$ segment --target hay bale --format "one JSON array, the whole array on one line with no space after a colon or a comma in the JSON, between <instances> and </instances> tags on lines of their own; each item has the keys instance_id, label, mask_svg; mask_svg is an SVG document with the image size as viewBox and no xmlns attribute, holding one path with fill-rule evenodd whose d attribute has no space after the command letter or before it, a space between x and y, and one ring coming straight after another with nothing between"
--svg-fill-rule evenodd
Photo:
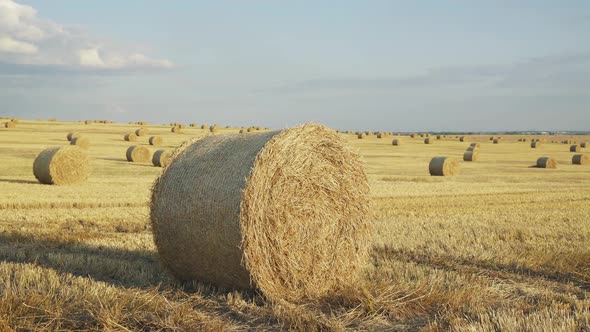
<instances>
[{"instance_id":1,"label":"hay bale","mask_svg":"<svg viewBox=\"0 0 590 332\"><path fill-rule=\"evenodd\" d=\"M163 142L163 138L160 136L151 136L149 139L149 144L154 146L161 145Z\"/></svg>"},{"instance_id":2,"label":"hay bale","mask_svg":"<svg viewBox=\"0 0 590 332\"><path fill-rule=\"evenodd\" d=\"M461 136L459 139L460 142L464 142L465 138L464 136Z\"/></svg>"},{"instance_id":3,"label":"hay bale","mask_svg":"<svg viewBox=\"0 0 590 332\"><path fill-rule=\"evenodd\" d=\"M587 146L587 142L581 142L580 145L582 148L586 148Z\"/></svg>"},{"instance_id":4,"label":"hay bale","mask_svg":"<svg viewBox=\"0 0 590 332\"><path fill-rule=\"evenodd\" d=\"M149 149L143 146L131 146L127 149L126 153L126 157L129 162L137 162L142 163L149 162L151 155Z\"/></svg>"},{"instance_id":5,"label":"hay bale","mask_svg":"<svg viewBox=\"0 0 590 332\"><path fill-rule=\"evenodd\" d=\"M240 129L239 132L241 134L242 134L246 131L244 129Z\"/></svg>"},{"instance_id":6,"label":"hay bale","mask_svg":"<svg viewBox=\"0 0 590 332\"><path fill-rule=\"evenodd\" d=\"M590 155L581 154L577 154L573 156L572 160L572 164L581 165L586 165L590 164Z\"/></svg>"},{"instance_id":7,"label":"hay bale","mask_svg":"<svg viewBox=\"0 0 590 332\"><path fill-rule=\"evenodd\" d=\"M137 141L137 135L136 135L133 133L128 133L124 135L124 140L127 141Z\"/></svg>"},{"instance_id":8,"label":"hay bale","mask_svg":"<svg viewBox=\"0 0 590 332\"><path fill-rule=\"evenodd\" d=\"M135 131L135 135L139 137L143 136L147 136L149 134L149 130L146 128L140 128Z\"/></svg>"},{"instance_id":9,"label":"hay bale","mask_svg":"<svg viewBox=\"0 0 590 332\"><path fill-rule=\"evenodd\" d=\"M384 137L385 135L386 134L378 133L376 137L380 139Z\"/></svg>"},{"instance_id":10,"label":"hay bale","mask_svg":"<svg viewBox=\"0 0 590 332\"><path fill-rule=\"evenodd\" d=\"M16 126L16 122L12 121L9 121L4 124L5 128L15 128Z\"/></svg>"},{"instance_id":11,"label":"hay bale","mask_svg":"<svg viewBox=\"0 0 590 332\"><path fill-rule=\"evenodd\" d=\"M551 157L541 157L537 159L536 167L541 168L548 168L553 169L557 168L557 161L555 158Z\"/></svg>"},{"instance_id":12,"label":"hay bale","mask_svg":"<svg viewBox=\"0 0 590 332\"><path fill-rule=\"evenodd\" d=\"M392 141L392 145L397 146L401 145L401 139L395 139Z\"/></svg>"},{"instance_id":13,"label":"hay bale","mask_svg":"<svg viewBox=\"0 0 590 332\"><path fill-rule=\"evenodd\" d=\"M192 140L174 152L172 160L155 183L152 192L150 216L156 245L161 261L178 280L197 280L235 289L256 289L271 300L286 300L294 303L330 295L333 291L356 282L358 273L366 262L367 251L370 246L371 232L367 178L359 157L348 145L345 139L332 130L319 125L309 124L290 129L245 135L214 135Z\"/></svg>"},{"instance_id":14,"label":"hay bale","mask_svg":"<svg viewBox=\"0 0 590 332\"><path fill-rule=\"evenodd\" d=\"M494 140L493 138L493 144L499 144L500 139L499 138L495 138Z\"/></svg>"},{"instance_id":15,"label":"hay bale","mask_svg":"<svg viewBox=\"0 0 590 332\"><path fill-rule=\"evenodd\" d=\"M152 162L154 166L161 167L166 167L170 159L171 153L170 151L166 150L157 150L154 154L152 158Z\"/></svg>"},{"instance_id":16,"label":"hay bale","mask_svg":"<svg viewBox=\"0 0 590 332\"><path fill-rule=\"evenodd\" d=\"M479 143L471 143L469 147L470 148L475 149L480 148L481 144Z\"/></svg>"},{"instance_id":17,"label":"hay bale","mask_svg":"<svg viewBox=\"0 0 590 332\"><path fill-rule=\"evenodd\" d=\"M441 138L441 135L437 135L436 138L438 140L442 139Z\"/></svg>"},{"instance_id":18,"label":"hay bale","mask_svg":"<svg viewBox=\"0 0 590 332\"><path fill-rule=\"evenodd\" d=\"M179 127L172 127L171 130L171 132L176 133L182 133L182 129Z\"/></svg>"},{"instance_id":19,"label":"hay bale","mask_svg":"<svg viewBox=\"0 0 590 332\"><path fill-rule=\"evenodd\" d=\"M218 132L219 130L219 129L218 125L213 125L209 127L209 131L212 133Z\"/></svg>"},{"instance_id":20,"label":"hay bale","mask_svg":"<svg viewBox=\"0 0 590 332\"><path fill-rule=\"evenodd\" d=\"M68 133L66 138L67 138L68 141L70 141L74 138L80 137L80 133L76 132L72 132Z\"/></svg>"},{"instance_id":21,"label":"hay bale","mask_svg":"<svg viewBox=\"0 0 590 332\"><path fill-rule=\"evenodd\" d=\"M90 141L87 137L81 136L80 137L72 138L72 140L70 142L71 145L75 145L78 146L83 149L88 149L90 146Z\"/></svg>"},{"instance_id":22,"label":"hay bale","mask_svg":"<svg viewBox=\"0 0 590 332\"><path fill-rule=\"evenodd\" d=\"M361 132L362 133L358 133L357 138L359 139L363 139L365 137L365 133Z\"/></svg>"},{"instance_id":23,"label":"hay bale","mask_svg":"<svg viewBox=\"0 0 590 332\"><path fill-rule=\"evenodd\" d=\"M33 170L34 175L40 183L47 184L63 185L79 183L84 181L88 178L90 171L89 160L85 152L77 146L63 146L61 147L51 147L46 149L39 154L34 161Z\"/></svg>"},{"instance_id":24,"label":"hay bale","mask_svg":"<svg viewBox=\"0 0 590 332\"><path fill-rule=\"evenodd\" d=\"M495 140L494 139L494 137L492 136L488 139L491 141Z\"/></svg>"},{"instance_id":25,"label":"hay bale","mask_svg":"<svg viewBox=\"0 0 590 332\"><path fill-rule=\"evenodd\" d=\"M476 148L473 150L468 150L464 152L463 159L465 161L477 161L479 157L479 152Z\"/></svg>"},{"instance_id":26,"label":"hay bale","mask_svg":"<svg viewBox=\"0 0 590 332\"><path fill-rule=\"evenodd\" d=\"M433 142L430 137L428 137L424 139L424 144L432 144Z\"/></svg>"},{"instance_id":27,"label":"hay bale","mask_svg":"<svg viewBox=\"0 0 590 332\"><path fill-rule=\"evenodd\" d=\"M416 138L417 136L417 134L413 133L414 134L410 134L411 139L412 138Z\"/></svg>"},{"instance_id":28,"label":"hay bale","mask_svg":"<svg viewBox=\"0 0 590 332\"><path fill-rule=\"evenodd\" d=\"M209 127L205 124L202 124L201 127L201 129L206 129Z\"/></svg>"},{"instance_id":29,"label":"hay bale","mask_svg":"<svg viewBox=\"0 0 590 332\"><path fill-rule=\"evenodd\" d=\"M581 150L580 146L578 145L571 145L570 148L570 152L580 152Z\"/></svg>"},{"instance_id":30,"label":"hay bale","mask_svg":"<svg viewBox=\"0 0 590 332\"><path fill-rule=\"evenodd\" d=\"M191 123L190 125L189 123L189 127L195 127L199 126L195 123Z\"/></svg>"},{"instance_id":31,"label":"hay bale","mask_svg":"<svg viewBox=\"0 0 590 332\"><path fill-rule=\"evenodd\" d=\"M541 142L537 141L532 141L530 145L531 148L537 148L541 146L542 144Z\"/></svg>"},{"instance_id":32,"label":"hay bale","mask_svg":"<svg viewBox=\"0 0 590 332\"><path fill-rule=\"evenodd\" d=\"M459 160L449 157L439 156L432 158L429 164L429 171L432 176L452 176L458 174L460 170Z\"/></svg>"}]
</instances>

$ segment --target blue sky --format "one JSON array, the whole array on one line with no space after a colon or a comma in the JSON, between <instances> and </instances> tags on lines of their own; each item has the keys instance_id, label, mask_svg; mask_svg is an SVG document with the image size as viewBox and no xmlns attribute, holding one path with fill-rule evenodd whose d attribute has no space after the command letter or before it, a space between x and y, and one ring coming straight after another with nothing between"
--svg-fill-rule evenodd
<instances>
[{"instance_id":1,"label":"blue sky","mask_svg":"<svg viewBox=\"0 0 590 332\"><path fill-rule=\"evenodd\" d=\"M322 1L73 1L69 0L33 1L0 0L0 113L27 118L57 117L66 120L93 118L121 121L144 120L157 123L188 122L245 125L255 124L279 128L309 121L319 122L336 128L404 131L441 130L590 130L590 1Z\"/></svg>"}]
</instances>

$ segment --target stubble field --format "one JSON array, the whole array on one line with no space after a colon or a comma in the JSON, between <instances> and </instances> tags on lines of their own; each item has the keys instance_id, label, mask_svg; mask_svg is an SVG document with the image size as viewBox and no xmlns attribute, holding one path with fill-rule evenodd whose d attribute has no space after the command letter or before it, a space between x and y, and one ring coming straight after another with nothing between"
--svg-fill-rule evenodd
<instances>
[{"instance_id":1,"label":"stubble field","mask_svg":"<svg viewBox=\"0 0 590 332\"><path fill-rule=\"evenodd\" d=\"M569 145L548 142L537 150L509 135L499 144L492 144L488 136L471 136L461 143L455 136L426 145L421 138L402 137L402 146L391 146L392 137L357 139L356 135L344 134L363 157L369 177L375 234L370 263L364 269L363 282L337 296L298 306L284 302L271 304L255 293L218 289L202 283L177 284L159 264L151 233L148 214L150 187L162 168L125 161L125 150L134 143L149 146L144 136L135 143L123 141L123 135L139 127L130 125L21 121L16 128L0 128L0 330L268 330L285 329L322 330L422 330L493 331L502 330L543 331L552 330L575 331L590 329L590 166L572 165ZM81 185L55 186L39 184L31 172L34 159L45 147L69 144L65 135L75 130L90 138L91 178ZM430 177L427 162L437 154L461 158L470 142L481 142L480 161L461 162L462 174L452 177ZM150 133L164 136L163 148L172 149L192 137L208 134L208 130L188 128L181 134L171 133L169 126L148 126ZM553 156L560 162L557 169L532 168L538 156ZM223 129L217 134L236 133L238 129ZM589 136L576 136L577 141L590 141ZM549 141L561 138L548 136Z\"/></svg>"}]
</instances>

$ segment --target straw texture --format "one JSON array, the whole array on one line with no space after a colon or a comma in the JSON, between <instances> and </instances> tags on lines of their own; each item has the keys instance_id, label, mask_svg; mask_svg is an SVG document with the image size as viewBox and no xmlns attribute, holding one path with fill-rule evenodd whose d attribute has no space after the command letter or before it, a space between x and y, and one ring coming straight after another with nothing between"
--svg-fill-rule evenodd
<instances>
[{"instance_id":1,"label":"straw texture","mask_svg":"<svg viewBox=\"0 0 590 332\"><path fill-rule=\"evenodd\" d=\"M143 136L147 136L149 134L149 130L146 128L140 128L135 131L135 135L139 137Z\"/></svg>"},{"instance_id":2,"label":"straw texture","mask_svg":"<svg viewBox=\"0 0 590 332\"><path fill-rule=\"evenodd\" d=\"M83 149L88 149L90 146L90 140L86 137L81 136L79 137L73 138L70 142L71 145L76 145Z\"/></svg>"},{"instance_id":3,"label":"straw texture","mask_svg":"<svg viewBox=\"0 0 590 332\"><path fill-rule=\"evenodd\" d=\"M49 184L62 185L79 183L85 181L88 177L90 172L89 161L85 152L76 146L65 146L61 147L54 147L48 148L41 152L36 158L33 165L33 172L38 181L44 184Z\"/></svg>"},{"instance_id":4,"label":"straw texture","mask_svg":"<svg viewBox=\"0 0 590 332\"><path fill-rule=\"evenodd\" d=\"M370 242L368 183L360 158L335 131L316 124L309 124L290 129L246 135L214 135L189 141L174 152L172 160L154 184L151 203L151 218L156 246L163 264L180 280L200 280L221 286L241 289L254 288L259 290L269 299L296 302L306 299L320 297L337 290L340 286L354 284L358 271L365 262Z\"/></svg>"},{"instance_id":5,"label":"straw texture","mask_svg":"<svg viewBox=\"0 0 590 332\"><path fill-rule=\"evenodd\" d=\"M468 151L464 152L463 159L465 161L477 161L479 158L479 151L476 149L472 150L466 150Z\"/></svg>"},{"instance_id":6,"label":"straw texture","mask_svg":"<svg viewBox=\"0 0 590 332\"><path fill-rule=\"evenodd\" d=\"M163 140L161 136L151 136L149 139L149 144L154 146L161 145L163 142Z\"/></svg>"},{"instance_id":7,"label":"straw texture","mask_svg":"<svg viewBox=\"0 0 590 332\"><path fill-rule=\"evenodd\" d=\"M429 171L432 176L452 176L458 174L460 170L460 166L458 160L454 158L439 156L432 159L429 164Z\"/></svg>"},{"instance_id":8,"label":"straw texture","mask_svg":"<svg viewBox=\"0 0 590 332\"><path fill-rule=\"evenodd\" d=\"M538 158L536 165L537 167L542 168L548 168L553 169L557 168L557 161L555 158L549 157L540 157L542 158Z\"/></svg>"},{"instance_id":9,"label":"straw texture","mask_svg":"<svg viewBox=\"0 0 590 332\"><path fill-rule=\"evenodd\" d=\"M129 162L138 162L142 163L149 162L150 158L150 150L143 146L131 146L127 149L126 153L126 157Z\"/></svg>"},{"instance_id":10,"label":"straw texture","mask_svg":"<svg viewBox=\"0 0 590 332\"><path fill-rule=\"evenodd\" d=\"M581 165L589 165L590 163L590 155L581 154L577 154L573 156L572 160L572 164Z\"/></svg>"},{"instance_id":11,"label":"straw texture","mask_svg":"<svg viewBox=\"0 0 590 332\"><path fill-rule=\"evenodd\" d=\"M152 162L154 166L160 167L164 167L168 164L171 154L171 152L167 150L157 150L154 154L152 158Z\"/></svg>"}]
</instances>

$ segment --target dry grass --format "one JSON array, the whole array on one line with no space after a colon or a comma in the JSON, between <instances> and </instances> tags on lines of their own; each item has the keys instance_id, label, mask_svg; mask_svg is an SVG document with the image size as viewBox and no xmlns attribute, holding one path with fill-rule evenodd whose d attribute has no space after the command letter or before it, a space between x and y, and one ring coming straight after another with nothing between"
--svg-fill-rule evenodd
<instances>
[{"instance_id":1,"label":"dry grass","mask_svg":"<svg viewBox=\"0 0 590 332\"><path fill-rule=\"evenodd\" d=\"M556 158L560 168L549 171L530 167L539 152L509 136L498 146L480 136L465 139L482 142L482 155L477 163L463 163L461 174L453 177L430 177L427 167L432 155L446 155L461 159L466 147L456 139L441 140L432 146L424 146L422 140L408 140L398 147L372 136L359 141L354 135L344 135L359 150L367 166L375 231L370 265L363 267L364 278L354 289L345 289L338 295L295 306L288 303L269 303L254 292L225 290L199 283L177 284L159 265L151 234L148 203L150 187L161 169L126 162L122 156L127 147L120 135L133 129L132 125L83 125L68 123L23 121L0 137L0 148L3 152L0 175L0 330L262 330L292 329L307 330L364 330L547 331L577 331L590 329L590 168L571 164L572 155L564 145L545 143L543 152ZM93 174L83 186L41 186L32 175L31 164L39 151L60 141L70 131L79 131L92 140L94 146L88 152L93 164ZM164 136L167 149L186 141L186 135L171 135L169 127L149 126L151 133ZM205 131L187 127L187 135L205 135ZM588 136L568 139L588 142Z\"/></svg>"}]
</instances>

